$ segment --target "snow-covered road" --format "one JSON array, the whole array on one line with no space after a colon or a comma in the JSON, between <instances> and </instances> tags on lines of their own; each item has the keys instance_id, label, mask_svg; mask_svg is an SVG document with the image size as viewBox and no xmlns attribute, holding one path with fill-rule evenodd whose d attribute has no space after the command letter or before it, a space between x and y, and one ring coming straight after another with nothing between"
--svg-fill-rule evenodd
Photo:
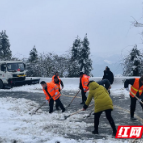
<instances>
[{"instance_id":1,"label":"snow-covered road","mask_svg":"<svg viewBox=\"0 0 143 143\"><path fill-rule=\"evenodd\" d=\"M0 143L67 143L65 142L72 143L114 143L118 143L122 142L127 143L127 140L118 140L111 137L111 135L103 134L101 135L106 136L106 139L101 137L98 139L93 136L89 138L83 136L86 135L91 135L91 131L86 129L93 126L93 120L87 122L82 119L88 114L87 110L84 114L77 114L71 117L64 121L64 115L68 115L72 112L71 108L63 114L56 111L55 113L51 114L43 110L39 110L37 114L31 116L29 113L37 109L40 106L37 102L29 100L26 97L30 96L26 92L33 94L31 95L34 100L36 97L33 93L37 93L41 95L36 99L38 100L40 99L43 103L44 97L43 92L39 83L35 85L27 85L19 87L15 87L11 89L4 89L0 90L2 95L3 95L0 99ZM122 100L126 102L124 104L128 110L128 101L123 99L128 99L129 93L123 89L123 83L124 79L120 78L117 80L115 80L115 84L113 84L111 91L111 96L117 97L125 97L119 101L118 99L113 102L118 105L122 104ZM78 78L70 80L63 79L65 84L64 89L62 92L66 95L71 95L73 96L78 89ZM120 112L116 111L117 116L115 121L117 121L119 126L124 121L129 122L126 113L122 113L123 118L119 120ZM79 135L78 139L70 137L72 135ZM107 124L101 124L100 127L104 129ZM100 80L100 78L96 78L95 81ZM65 99L66 104L70 102ZM50 79L40 79L47 81ZM73 106L77 106L76 102ZM10 98L14 96L16 98ZM72 96L71 98L68 100L71 100ZM137 112L140 113L140 111ZM77 107L80 108L82 107Z\"/></svg>"},{"instance_id":2,"label":"snow-covered road","mask_svg":"<svg viewBox=\"0 0 143 143\"><path fill-rule=\"evenodd\" d=\"M93 138L88 139L84 140L83 139L79 140L76 140L68 138L67 134L83 134L81 133L91 134L84 129L89 126L90 126L90 123L80 122L76 121L79 119L83 118L86 114L79 114L70 118L66 120L64 120L64 115L68 115L68 113L63 113L65 114L58 113L48 114L48 113L41 110L38 111L38 114L30 116L30 112L35 110L39 105L35 102L31 102L31 100L22 99L18 99L7 97L9 98L0 98L0 126L1 124L0 131L0 143L14 143L14 141L17 143L67 143L65 142L72 143L96 143L94 142L101 143L105 143L103 142L110 143L114 142L116 143L123 142L118 140L111 138L111 136L108 136L108 140L102 139L96 140Z\"/></svg>"}]
</instances>

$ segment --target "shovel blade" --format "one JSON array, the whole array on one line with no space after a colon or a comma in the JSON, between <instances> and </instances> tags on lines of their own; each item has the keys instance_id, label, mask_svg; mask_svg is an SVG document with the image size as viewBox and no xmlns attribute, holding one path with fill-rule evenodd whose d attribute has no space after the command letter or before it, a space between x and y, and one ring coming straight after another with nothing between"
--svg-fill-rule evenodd
<instances>
[{"instance_id":1,"label":"shovel blade","mask_svg":"<svg viewBox=\"0 0 143 143\"><path fill-rule=\"evenodd\" d=\"M69 114L68 116L64 116L65 120L71 116Z\"/></svg>"}]
</instances>

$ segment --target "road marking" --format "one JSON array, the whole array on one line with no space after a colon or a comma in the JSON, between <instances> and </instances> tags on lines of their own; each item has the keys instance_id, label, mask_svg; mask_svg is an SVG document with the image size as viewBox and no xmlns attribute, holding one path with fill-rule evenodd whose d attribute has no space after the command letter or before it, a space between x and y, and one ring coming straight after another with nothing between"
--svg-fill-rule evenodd
<instances>
[{"instance_id":1,"label":"road marking","mask_svg":"<svg viewBox=\"0 0 143 143\"><path fill-rule=\"evenodd\" d=\"M76 96L68 95L63 95L62 96L70 97L74 97ZM76 98L82 98L78 96L77 96Z\"/></svg>"}]
</instances>

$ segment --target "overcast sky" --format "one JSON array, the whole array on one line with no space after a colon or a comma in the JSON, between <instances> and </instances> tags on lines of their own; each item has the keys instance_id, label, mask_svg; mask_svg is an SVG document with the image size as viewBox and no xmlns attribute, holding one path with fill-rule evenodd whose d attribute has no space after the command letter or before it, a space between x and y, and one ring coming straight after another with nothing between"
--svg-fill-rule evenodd
<instances>
[{"instance_id":1,"label":"overcast sky","mask_svg":"<svg viewBox=\"0 0 143 143\"><path fill-rule=\"evenodd\" d=\"M82 40L87 32L87 34L90 43L91 53L92 55L105 56L105 57L114 54L121 54L121 50L124 53L131 49L134 44L137 44L141 50L142 44L140 33L142 32L143 28L137 28L132 25L130 21L134 21L133 17L138 21L143 23L143 7L142 0L0 0L0 31L5 30L9 38L13 55L18 56L18 53L27 56L35 44L38 52L54 52L58 54L64 53L71 47L73 42L78 35Z\"/></svg>"}]
</instances>

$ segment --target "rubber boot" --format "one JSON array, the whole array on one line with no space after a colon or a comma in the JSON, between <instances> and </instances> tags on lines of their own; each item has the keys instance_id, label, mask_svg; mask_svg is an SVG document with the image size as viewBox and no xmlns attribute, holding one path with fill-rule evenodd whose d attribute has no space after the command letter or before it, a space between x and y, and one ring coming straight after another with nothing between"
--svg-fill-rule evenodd
<instances>
[{"instance_id":1,"label":"rubber boot","mask_svg":"<svg viewBox=\"0 0 143 143\"><path fill-rule=\"evenodd\" d=\"M99 134L98 131L99 130L96 130L92 131L92 134Z\"/></svg>"}]
</instances>

